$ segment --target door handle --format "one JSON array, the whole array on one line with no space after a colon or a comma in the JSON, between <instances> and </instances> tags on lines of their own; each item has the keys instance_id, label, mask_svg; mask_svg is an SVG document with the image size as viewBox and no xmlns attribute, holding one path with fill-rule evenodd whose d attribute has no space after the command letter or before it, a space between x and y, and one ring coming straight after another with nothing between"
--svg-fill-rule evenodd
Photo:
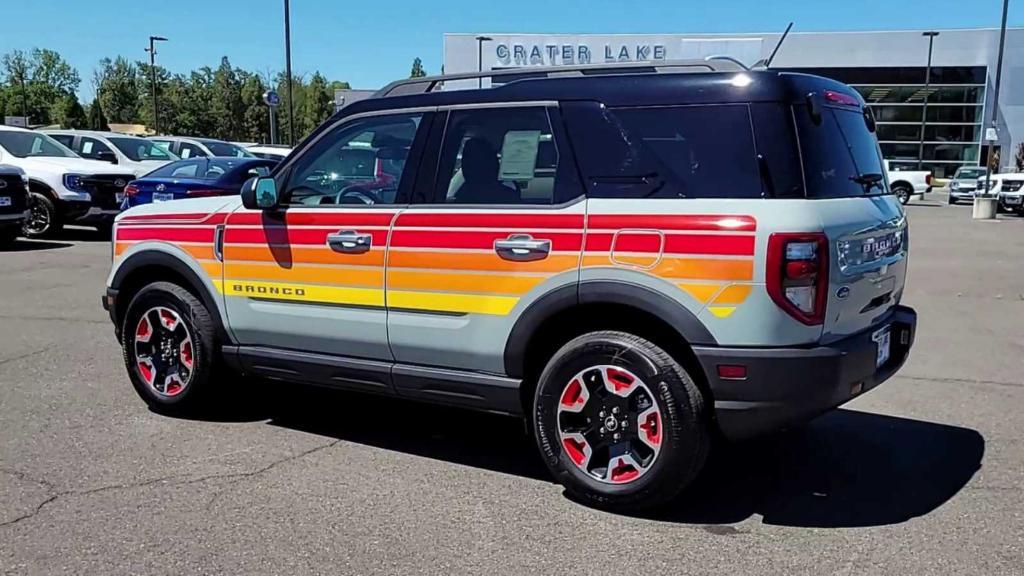
<instances>
[{"instance_id":1,"label":"door handle","mask_svg":"<svg viewBox=\"0 0 1024 576\"><path fill-rule=\"evenodd\" d=\"M340 231L337 233L327 235L327 244L333 251L348 254L356 254L368 252L372 245L372 235L359 233L355 231Z\"/></svg>"},{"instance_id":2,"label":"door handle","mask_svg":"<svg viewBox=\"0 0 1024 576\"><path fill-rule=\"evenodd\" d=\"M528 234L514 234L503 240L495 240L494 248L499 257L510 261L527 262L540 260L546 258L551 250L551 241L546 239L534 239Z\"/></svg>"}]
</instances>

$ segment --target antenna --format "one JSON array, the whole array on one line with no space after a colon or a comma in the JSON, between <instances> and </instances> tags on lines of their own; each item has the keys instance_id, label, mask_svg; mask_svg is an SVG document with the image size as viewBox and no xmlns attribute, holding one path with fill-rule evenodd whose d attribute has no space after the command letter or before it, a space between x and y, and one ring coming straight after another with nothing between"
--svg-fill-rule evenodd
<instances>
[{"instance_id":1,"label":"antenna","mask_svg":"<svg viewBox=\"0 0 1024 576\"><path fill-rule=\"evenodd\" d=\"M779 49L787 37L790 31L793 26L793 22L791 21L786 28L779 41L776 45L769 57L765 63L765 69L769 68L777 53Z\"/></svg>"}]
</instances>

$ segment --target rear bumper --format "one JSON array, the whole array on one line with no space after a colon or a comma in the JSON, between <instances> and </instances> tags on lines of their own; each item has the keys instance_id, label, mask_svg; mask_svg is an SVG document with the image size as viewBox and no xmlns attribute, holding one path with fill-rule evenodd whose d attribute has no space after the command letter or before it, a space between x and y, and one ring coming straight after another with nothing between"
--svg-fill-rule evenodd
<instances>
[{"instance_id":1,"label":"rear bumper","mask_svg":"<svg viewBox=\"0 0 1024 576\"><path fill-rule=\"evenodd\" d=\"M885 317L868 330L828 345L809 348L734 348L698 347L694 349L708 379L715 401L715 411L720 429L727 438L735 440L756 436L809 420L848 401L888 379L903 365L912 346L916 327L916 312L909 307L897 306ZM891 326L891 349L888 361L876 368L877 345L872 338L873 333L887 325ZM742 380L723 379L718 376L719 364L747 366L747 377Z\"/></svg>"}]
</instances>

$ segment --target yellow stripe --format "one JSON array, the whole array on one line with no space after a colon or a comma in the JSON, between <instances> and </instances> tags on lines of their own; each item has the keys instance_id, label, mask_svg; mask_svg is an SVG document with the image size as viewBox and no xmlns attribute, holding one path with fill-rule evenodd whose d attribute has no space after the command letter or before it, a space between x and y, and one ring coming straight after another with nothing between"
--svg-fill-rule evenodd
<instances>
[{"instance_id":1,"label":"yellow stripe","mask_svg":"<svg viewBox=\"0 0 1024 576\"><path fill-rule=\"evenodd\" d=\"M418 310L427 310L460 313L469 313L499 315L508 315L519 299L514 297L423 292L401 291L388 291L388 307L393 308L400 308Z\"/></svg>"},{"instance_id":2,"label":"yellow stripe","mask_svg":"<svg viewBox=\"0 0 1024 576\"><path fill-rule=\"evenodd\" d=\"M722 307L712 306L707 308L713 315L719 318L725 318L731 315L736 309L736 307Z\"/></svg>"},{"instance_id":3,"label":"yellow stripe","mask_svg":"<svg viewBox=\"0 0 1024 576\"><path fill-rule=\"evenodd\" d=\"M302 285L229 279L222 282L214 282L219 291L225 295L280 300L372 306L384 307L384 291L380 289L356 288L315 285Z\"/></svg>"},{"instance_id":4,"label":"yellow stripe","mask_svg":"<svg viewBox=\"0 0 1024 576\"><path fill-rule=\"evenodd\" d=\"M681 283L676 285L702 304L705 304L721 290L722 284Z\"/></svg>"}]
</instances>

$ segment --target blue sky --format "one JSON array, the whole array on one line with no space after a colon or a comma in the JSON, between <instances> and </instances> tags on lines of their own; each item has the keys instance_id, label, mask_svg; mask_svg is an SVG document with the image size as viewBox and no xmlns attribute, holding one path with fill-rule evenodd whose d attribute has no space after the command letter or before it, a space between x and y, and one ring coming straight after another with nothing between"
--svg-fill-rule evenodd
<instances>
[{"instance_id":1,"label":"blue sky","mask_svg":"<svg viewBox=\"0 0 1024 576\"><path fill-rule=\"evenodd\" d=\"M430 74L439 72L442 56L442 40L444 32L637 33L757 32L782 30L790 19L796 21L795 31L998 27L1001 8L1001 0L795 0L785 1L757 0L589 0L585 1L519 0L387 0L379 1L292 0L292 55L294 72L307 75L319 70L330 79L347 80L356 88L374 88L408 74L413 58L419 56ZM158 63L177 73L207 65L216 66L225 54L235 66L262 72L284 69L283 35L283 0L164 0L152 2L109 0L2 0L3 32L0 36L0 53L37 47L57 50L77 68L83 80L80 93L86 101L92 98L91 74L100 58L121 55L137 60L149 58L144 51L149 34L167 36L172 41L158 48ZM1008 25L1024 26L1024 0L1012 0Z\"/></svg>"}]
</instances>

